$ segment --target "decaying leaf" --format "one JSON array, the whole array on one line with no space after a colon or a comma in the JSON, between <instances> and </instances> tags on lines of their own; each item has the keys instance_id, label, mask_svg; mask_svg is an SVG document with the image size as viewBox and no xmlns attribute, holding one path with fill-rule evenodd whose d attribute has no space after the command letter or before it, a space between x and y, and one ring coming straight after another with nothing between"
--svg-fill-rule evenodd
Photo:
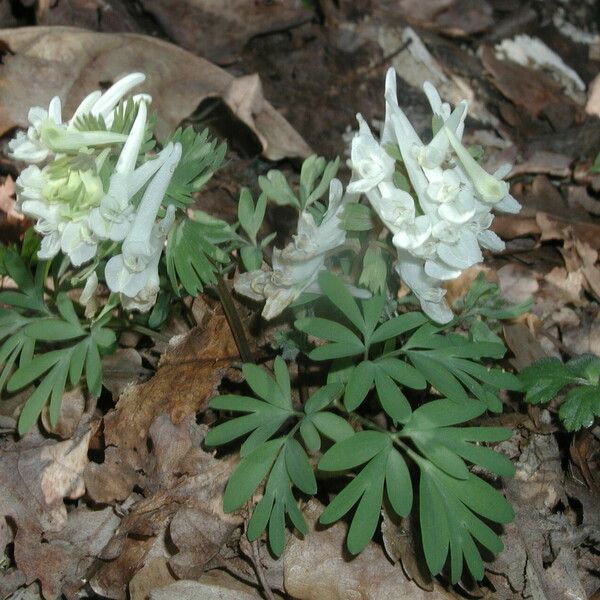
<instances>
[{"instance_id":1,"label":"decaying leaf","mask_svg":"<svg viewBox=\"0 0 600 600\"><path fill-rule=\"evenodd\" d=\"M560 507L568 506L564 485L564 477L555 436L534 434L524 445L524 449L516 465L517 471L514 479L505 483L507 496L516 508L515 522L506 526L504 538L505 550L489 566L489 570L498 576L492 575L492 580L499 590L504 589L498 596L502 598L511 597L503 581L508 581L510 588L525 597L532 597L541 600L553 600L557 598L587 598L577 571L573 544L565 543L564 534L573 529ZM553 553L551 545L551 538L561 532L563 533L563 545Z\"/></svg>"},{"instance_id":2,"label":"decaying leaf","mask_svg":"<svg viewBox=\"0 0 600 600\"><path fill-rule=\"evenodd\" d=\"M3 451L0 460L0 517L8 519L15 527L14 553L16 566L23 575L27 585L39 580L45 599L57 598L62 586L73 576L73 549L60 544L53 544L51 540L69 527L69 519L74 518L74 513L68 513L63 499L76 499L81 497L85 491L82 474L88 461L87 453L91 434L90 425L82 425L72 439L59 442L49 439L43 439L33 432L16 444L11 450Z\"/></svg>"},{"instance_id":3,"label":"decaying leaf","mask_svg":"<svg viewBox=\"0 0 600 600\"><path fill-rule=\"evenodd\" d=\"M567 96L562 93L560 85L544 74L511 62L498 60L490 47L484 45L481 49L482 63L492 76L492 81L501 93L515 104L525 110L535 118L552 104L560 105L573 111L577 110L578 106Z\"/></svg>"},{"instance_id":4,"label":"decaying leaf","mask_svg":"<svg viewBox=\"0 0 600 600\"><path fill-rule=\"evenodd\" d=\"M199 448L203 434L193 415L176 425L164 413L153 422L150 435L152 449L143 468L151 475L144 481L146 497L135 503L121 523L118 531L101 555L105 562L89 582L97 594L118 600L125 598L130 579L152 559L161 558L169 563L171 572L180 576L189 573L199 577L204 567L216 554L242 520L240 516L223 514L222 495L226 482L234 467L236 458L218 460ZM172 447L168 450L165 445L170 438Z\"/></svg>"},{"instance_id":5,"label":"decaying leaf","mask_svg":"<svg viewBox=\"0 0 600 600\"><path fill-rule=\"evenodd\" d=\"M104 419L104 433L106 444L117 448L122 462L128 464L135 470L146 469L149 451L147 442L151 426L158 416L166 413L175 424L180 424L190 415L202 410L213 395L227 369L238 357L236 346L224 315L219 311L210 314L201 325L182 337L174 338L167 352L161 357L156 375L146 382L129 388L122 394L114 410L109 412Z\"/></svg>"},{"instance_id":6,"label":"decaying leaf","mask_svg":"<svg viewBox=\"0 0 600 600\"><path fill-rule=\"evenodd\" d=\"M351 560L344 556L344 545L347 526L341 522L325 529L314 528L323 508L317 500L311 500L305 507L304 513L310 529L309 534L302 539L291 536L284 557L284 583L286 591L293 597L303 600L346 600L350 598L360 598L366 600L439 600L453 597L437 587L433 592L424 591L411 581L406 578L400 566L390 564L381 547L371 542L362 553Z\"/></svg>"},{"instance_id":7,"label":"decaying leaf","mask_svg":"<svg viewBox=\"0 0 600 600\"><path fill-rule=\"evenodd\" d=\"M81 90L95 90L102 83L112 81L128 72L141 71L148 75L143 89L153 97L153 107L158 115L156 133L160 139L194 112L204 99L216 97L225 98L235 81L234 77L204 59L158 39L134 34L102 34L66 27L32 27L1 31L0 40L11 48L11 54L5 56L0 83L0 135L13 128L26 126L28 107L34 105L46 106L55 94L63 99L67 114L75 108L81 98ZM285 157L306 157L312 152L296 131L265 99L260 104L260 111L252 114L252 125L246 122L261 141L264 156L271 160L279 160Z\"/></svg>"},{"instance_id":8,"label":"decaying leaf","mask_svg":"<svg viewBox=\"0 0 600 600\"><path fill-rule=\"evenodd\" d=\"M150 600L259 600L264 597L258 590L242 583L230 575L222 571L214 571L203 576L198 581L182 580L161 588L153 590L150 594Z\"/></svg>"},{"instance_id":9,"label":"decaying leaf","mask_svg":"<svg viewBox=\"0 0 600 600\"><path fill-rule=\"evenodd\" d=\"M15 184L9 174L0 186L0 211L6 215L6 218L20 221L24 219L24 215L15 209Z\"/></svg>"},{"instance_id":10,"label":"decaying leaf","mask_svg":"<svg viewBox=\"0 0 600 600\"><path fill-rule=\"evenodd\" d=\"M262 0L250 3L246 0L230 0L224 3L220 0L143 0L142 4L145 10L157 20L167 33L176 43L189 50L219 64L230 63L235 60L245 44L253 37L275 31L281 31L308 21L312 18L312 12L299 0L285 0L277 2Z\"/></svg>"}]
</instances>

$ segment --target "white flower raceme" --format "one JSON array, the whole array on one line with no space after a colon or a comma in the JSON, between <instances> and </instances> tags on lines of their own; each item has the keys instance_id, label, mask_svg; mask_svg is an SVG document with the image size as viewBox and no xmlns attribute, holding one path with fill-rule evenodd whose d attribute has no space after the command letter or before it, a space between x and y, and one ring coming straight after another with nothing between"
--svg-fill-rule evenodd
<instances>
[{"instance_id":1,"label":"white flower raceme","mask_svg":"<svg viewBox=\"0 0 600 600\"><path fill-rule=\"evenodd\" d=\"M128 233L134 216L134 208L131 203L132 198L148 181L161 166L170 154L170 150L161 153L159 158L147 162L135 169L138 156L144 139L147 116L146 102L140 101L136 118L116 164L115 171L110 179L109 188L97 207L92 210L89 216L89 225L94 234L101 239L107 239L118 242L124 240Z\"/></svg>"},{"instance_id":2,"label":"white flower raceme","mask_svg":"<svg viewBox=\"0 0 600 600\"><path fill-rule=\"evenodd\" d=\"M36 221L35 228L43 237L39 257L50 260L60 251L67 255L74 266L79 266L93 259L103 241L120 242L128 235L134 216L133 196L144 187L164 162L171 149L154 160L149 160L136 169L136 164L145 138L147 119L146 104L151 98L144 94L132 97L136 109L134 121L128 135L102 131L79 131L75 125L86 117L101 119L108 125L112 123L117 105L130 90L146 79L143 74L133 73L118 81L104 93L97 91L91 93L83 100L70 120L64 124L61 117L60 99L52 99L48 112L36 107L30 111L31 126L21 142L13 144L13 154L24 160L39 162L52 157L52 161L42 167L32 164L23 171L17 180L17 207L27 216ZM114 145L125 141L109 181L108 190L104 190L100 173Z\"/></svg>"},{"instance_id":3,"label":"white flower raceme","mask_svg":"<svg viewBox=\"0 0 600 600\"><path fill-rule=\"evenodd\" d=\"M157 223L157 216L174 171L181 157L181 144L168 145L155 160L160 160L162 164L148 185L138 207L130 229L122 244L121 253L111 258L106 265L105 274L106 283L112 292L120 293L123 306L130 309L135 309L145 312L155 303L159 288L158 266L167 235L174 222L174 206L169 206L163 219Z\"/></svg>"},{"instance_id":4,"label":"white flower raceme","mask_svg":"<svg viewBox=\"0 0 600 600\"><path fill-rule=\"evenodd\" d=\"M41 107L33 107L29 110L28 117L30 125L27 132L18 132L15 138L9 142L9 154L14 158L31 163L39 163L45 161L50 155L64 152L75 153L82 148L108 145L125 141L126 135L106 131L79 131L74 127L76 119L85 114L103 117L109 127L114 117L114 108L130 90L145 80L145 74L133 73L119 80L105 92L96 91L88 95L82 102L68 122L63 122L60 98L54 97L50 102L47 110Z\"/></svg>"},{"instance_id":5,"label":"white flower raceme","mask_svg":"<svg viewBox=\"0 0 600 600\"><path fill-rule=\"evenodd\" d=\"M341 214L347 204L356 200L356 196L348 192L344 194L341 182L335 178L330 184L328 208L320 224L316 223L314 217L308 209L303 210L299 217L297 233L290 244L283 249L274 249L272 259L272 269L253 271L239 275L235 282L235 288L237 292L258 301L266 300L262 314L264 318L271 319L279 315L305 291L318 291L317 279L319 272L325 268L325 262L329 253L343 245L346 238L346 232L341 226Z\"/></svg>"},{"instance_id":6,"label":"white flower raceme","mask_svg":"<svg viewBox=\"0 0 600 600\"><path fill-rule=\"evenodd\" d=\"M482 260L481 247L496 251L503 250L504 244L489 228L493 219L490 211L518 212L521 205L509 194L508 184L501 179L510 169L491 175L484 170L461 143L468 102L462 101L452 110L449 104L443 102L434 87L428 82L423 87L432 109L435 132L429 144L423 143L397 102L395 70L389 69L386 79L386 115L380 143L376 140L365 121L358 115L360 129L352 143L351 162L354 183L349 188L365 193L372 206L393 236L393 243L398 251L397 271L402 279L419 299L423 309L431 318L439 322L448 322L454 316L444 299L443 282L457 277L465 269ZM398 149L412 189L411 193L397 188L393 182L395 166L386 149L391 145Z\"/></svg>"}]
</instances>

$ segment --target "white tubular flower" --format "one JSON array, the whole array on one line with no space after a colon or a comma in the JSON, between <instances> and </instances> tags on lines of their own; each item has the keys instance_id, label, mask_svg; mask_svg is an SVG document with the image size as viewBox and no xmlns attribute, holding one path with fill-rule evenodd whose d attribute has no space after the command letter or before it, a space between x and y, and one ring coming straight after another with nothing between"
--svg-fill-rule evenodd
<instances>
[{"instance_id":1,"label":"white tubular flower","mask_svg":"<svg viewBox=\"0 0 600 600\"><path fill-rule=\"evenodd\" d=\"M92 318L95 314L99 306L97 297L98 279L96 272L92 271L87 278L84 288L79 298L79 303L85 307L85 314L86 318Z\"/></svg>"},{"instance_id":2,"label":"white tubular flower","mask_svg":"<svg viewBox=\"0 0 600 600\"><path fill-rule=\"evenodd\" d=\"M79 266L86 262L90 261L96 255L98 244L98 240L91 230L88 225L87 218L83 218L75 220L71 220L62 228L61 241L61 249L64 254L68 255L71 262L74 266Z\"/></svg>"},{"instance_id":3,"label":"white tubular flower","mask_svg":"<svg viewBox=\"0 0 600 600\"><path fill-rule=\"evenodd\" d=\"M44 127L58 127L62 126L61 102L59 97L54 97L50 102L48 111L41 107L33 107L29 110L28 117L30 125L27 132L17 132L16 138L8 142L9 155L15 159L31 163L39 163L45 160L49 156L50 151L46 144L41 140L42 132Z\"/></svg>"},{"instance_id":4,"label":"white tubular flower","mask_svg":"<svg viewBox=\"0 0 600 600\"><path fill-rule=\"evenodd\" d=\"M174 171L181 157L181 144L176 144L163 149L160 155L168 155L148 186L138 208L130 230L122 245L122 253L111 258L106 265L105 276L107 284L111 290L131 299L135 298L144 290L146 297L144 304L148 309L148 298L155 286L158 275L158 265L166 237L174 221L174 206L169 206L164 220L156 224L156 218Z\"/></svg>"},{"instance_id":5,"label":"white tubular flower","mask_svg":"<svg viewBox=\"0 0 600 600\"><path fill-rule=\"evenodd\" d=\"M40 248L38 252L38 257L43 260L51 259L59 253L61 246L61 236L64 223L61 214L60 207L56 205L49 205L44 202L36 200L24 200L21 204L21 210L24 215L36 221L34 229L43 236Z\"/></svg>"},{"instance_id":6,"label":"white tubular flower","mask_svg":"<svg viewBox=\"0 0 600 600\"><path fill-rule=\"evenodd\" d=\"M172 148L161 154L163 158L158 158L143 165L136 174L135 167L144 138L147 116L146 102L140 101L136 118L116 164L115 172L110 179L108 192L102 199L99 206L91 211L89 219L90 229L101 239L108 239L114 241L122 241L128 234L133 217L133 207L130 202L132 198L160 167L171 152Z\"/></svg>"},{"instance_id":7,"label":"white tubular flower","mask_svg":"<svg viewBox=\"0 0 600 600\"><path fill-rule=\"evenodd\" d=\"M30 165L20 173L16 181L16 187L17 191L16 198L16 209L22 212L22 202L29 200L43 201L43 190L46 182L42 171L35 165Z\"/></svg>"},{"instance_id":8,"label":"white tubular flower","mask_svg":"<svg viewBox=\"0 0 600 600\"><path fill-rule=\"evenodd\" d=\"M441 287L441 281L431 277L425 272L424 264L408 254L399 253L399 259L396 268L401 278L412 291L419 300L423 311L432 319L437 322L446 323L453 319L453 314L444 299L447 291Z\"/></svg>"},{"instance_id":9,"label":"white tubular flower","mask_svg":"<svg viewBox=\"0 0 600 600\"><path fill-rule=\"evenodd\" d=\"M462 166L468 175L482 200L487 203L494 204L501 200L508 192L508 184L495 178L484 170L471 155L456 137L452 131L446 128L445 132Z\"/></svg>"},{"instance_id":10,"label":"white tubular flower","mask_svg":"<svg viewBox=\"0 0 600 600\"><path fill-rule=\"evenodd\" d=\"M427 190L430 198L435 201L441 204L447 203L456 199L460 191L461 180L458 174L453 169L444 169L437 177L431 178Z\"/></svg>"},{"instance_id":11,"label":"white tubular flower","mask_svg":"<svg viewBox=\"0 0 600 600\"><path fill-rule=\"evenodd\" d=\"M262 314L265 319L270 320L279 315L305 291L318 291L317 279L319 272L325 268L325 261L329 253L344 244L347 233L341 227L341 213L346 204L355 200L354 196L348 193L344 194L341 182L335 178L330 185L329 206L320 224L316 224L311 213L306 210L301 213L298 224L298 231L293 241L283 249L273 249L272 270L260 270L242 274L235 280L235 288L237 292L257 301L266 300Z\"/></svg>"},{"instance_id":12,"label":"white tubular flower","mask_svg":"<svg viewBox=\"0 0 600 600\"><path fill-rule=\"evenodd\" d=\"M432 225L429 216L422 215L415 218L412 222L406 221L398 232L394 234L393 240L393 244L398 248L409 250L413 250L422 246L430 237L432 230Z\"/></svg>"},{"instance_id":13,"label":"white tubular flower","mask_svg":"<svg viewBox=\"0 0 600 600\"><path fill-rule=\"evenodd\" d=\"M40 107L34 107L29 110L28 118L30 125L27 132L18 132L15 138L9 142L9 155L16 159L35 164L45 161L51 154L62 153L77 153L81 148L102 146L125 142L128 136L108 131L78 131L75 126L76 118L88 113L94 116L102 116L109 127L114 119L114 110L117 105L130 90L145 80L145 74L133 73L119 80L105 92L95 91L88 95L77 108L73 116L67 123L63 123L60 98L54 97L50 102L48 110ZM146 100L149 96L143 95Z\"/></svg>"},{"instance_id":14,"label":"white tubular flower","mask_svg":"<svg viewBox=\"0 0 600 600\"><path fill-rule=\"evenodd\" d=\"M366 194L371 205L382 221L392 234L396 234L405 222L412 223L415 218L415 204L411 195L407 192L399 189L392 182L383 182Z\"/></svg>"},{"instance_id":15,"label":"white tubular flower","mask_svg":"<svg viewBox=\"0 0 600 600\"><path fill-rule=\"evenodd\" d=\"M99 97L94 102L89 111L92 116L102 116L109 127L112 125L113 115L113 111L118 104L132 89L145 81L146 77L143 73L130 73L116 82ZM144 94L144 99L148 101L149 96Z\"/></svg>"},{"instance_id":16,"label":"white tubular flower","mask_svg":"<svg viewBox=\"0 0 600 600\"><path fill-rule=\"evenodd\" d=\"M347 187L349 193L367 193L383 181L390 180L394 172L394 159L388 155L375 139L366 121L358 113L357 118L359 125L359 133L352 139L351 156L351 164L356 178Z\"/></svg>"},{"instance_id":17,"label":"white tubular flower","mask_svg":"<svg viewBox=\"0 0 600 600\"><path fill-rule=\"evenodd\" d=\"M501 179L510 171L510 166L505 166L492 176L484 171L461 142L467 110L467 101L461 101L454 109L442 101L436 89L428 82L423 87L432 109L435 134L428 144L424 145L397 102L395 70L389 69L386 78L386 113L381 142L377 142L359 115L360 130L352 144L353 183L348 188L366 194L370 203L392 235L392 240L398 251L397 272L420 300L423 310L434 320L444 323L452 319L452 313L444 299L445 292L441 283L458 277L463 270L482 260L481 247L500 252L505 244L489 228L493 219L491 209L517 213L521 206L509 193L507 183ZM383 160L388 144L397 146L412 189L407 192L395 188L393 169Z\"/></svg>"}]
</instances>

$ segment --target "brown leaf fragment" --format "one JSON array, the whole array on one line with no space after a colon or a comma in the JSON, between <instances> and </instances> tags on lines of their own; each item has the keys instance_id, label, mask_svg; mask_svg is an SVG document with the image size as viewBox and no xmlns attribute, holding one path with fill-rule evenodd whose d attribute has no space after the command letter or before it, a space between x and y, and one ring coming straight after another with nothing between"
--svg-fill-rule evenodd
<instances>
[{"instance_id":1,"label":"brown leaf fragment","mask_svg":"<svg viewBox=\"0 0 600 600\"><path fill-rule=\"evenodd\" d=\"M150 426L151 441L145 461L140 468L148 475L140 484L147 497L135 503L121 523L118 531L104 551L102 556L106 561L90 581L92 588L100 595L119 600L125 597L129 582L151 559L163 557L169 564L171 571L176 574L193 571L195 577L201 575L205 565L227 541L233 531L243 520L237 515L224 515L222 508L222 496L226 483L236 463L236 458L217 460L199 447L206 428L196 425L193 413L184 420L177 425L164 415L160 415ZM166 448L170 438L173 449Z\"/></svg>"},{"instance_id":2,"label":"brown leaf fragment","mask_svg":"<svg viewBox=\"0 0 600 600\"><path fill-rule=\"evenodd\" d=\"M433 0L426 2L415 0L401 0L397 2L382 2L384 7L383 12L388 11L395 17L401 16L411 24L420 27L437 30L451 36L463 37L487 30L493 23L491 5L485 0Z\"/></svg>"},{"instance_id":3,"label":"brown leaf fragment","mask_svg":"<svg viewBox=\"0 0 600 600\"><path fill-rule=\"evenodd\" d=\"M313 16L312 11L303 6L301 0L283 0L276 2L261 0L250 2L246 0L229 0L225 3L221 0L141 0L142 7L158 21L169 37L179 45L191 51L219 64L226 64L235 61L246 43L253 37L275 31L281 31L294 27L311 20Z\"/></svg>"},{"instance_id":4,"label":"brown leaf fragment","mask_svg":"<svg viewBox=\"0 0 600 600\"><path fill-rule=\"evenodd\" d=\"M217 519L211 509L197 508L182 508L174 515L169 527L170 539L180 551L169 560L169 566L176 576L181 579L194 579L201 576L205 566L219 551L221 547L231 534L232 528L230 522Z\"/></svg>"},{"instance_id":5,"label":"brown leaf fragment","mask_svg":"<svg viewBox=\"0 0 600 600\"><path fill-rule=\"evenodd\" d=\"M66 524L67 512L63 502L64 498L76 499L82 496L84 492L82 473L88 461L87 452L91 433L88 426L72 439L61 442L36 439L34 434L30 434L7 451L0 453L0 483L3 493L0 497L0 515L9 516L17 522L18 527L20 522L29 523L29 529L39 528L48 531L58 531Z\"/></svg>"},{"instance_id":6,"label":"brown leaf fragment","mask_svg":"<svg viewBox=\"0 0 600 600\"><path fill-rule=\"evenodd\" d=\"M537 212L536 220L541 232L541 239L543 240L576 238L585 243L596 250L600 249L600 224L590 222L580 221L575 217L571 219L566 219L549 213Z\"/></svg>"},{"instance_id":7,"label":"brown leaf fragment","mask_svg":"<svg viewBox=\"0 0 600 600\"><path fill-rule=\"evenodd\" d=\"M94 31L117 32L137 32L142 29L127 7L127 0L110 0L110 2L95 0L61 0L57 2L49 0L37 1L36 14L38 25L44 25L59 26L57 25L83 27Z\"/></svg>"},{"instance_id":8,"label":"brown leaf fragment","mask_svg":"<svg viewBox=\"0 0 600 600\"><path fill-rule=\"evenodd\" d=\"M497 273L501 296L508 301L515 304L528 300L536 293L539 288L536 275L530 269L523 265L518 263L510 263L498 269Z\"/></svg>"},{"instance_id":9,"label":"brown leaf fragment","mask_svg":"<svg viewBox=\"0 0 600 600\"><path fill-rule=\"evenodd\" d=\"M364 600L437 600L454 597L436 586L433 592L426 592L405 577L400 567L390 564L381 547L372 542L357 556L349 560L344 551L347 526L341 522L325 529L316 528L316 523L323 509L322 505L316 500L310 500L306 506L304 512L309 528L309 533L302 539L291 537L284 554L284 581L286 592L295 598L303 600L346 600L350 598L360 598Z\"/></svg>"},{"instance_id":10,"label":"brown leaf fragment","mask_svg":"<svg viewBox=\"0 0 600 600\"><path fill-rule=\"evenodd\" d=\"M600 117L600 74L598 74L588 86L588 95L587 102L585 107L586 113Z\"/></svg>"},{"instance_id":11,"label":"brown leaf fragment","mask_svg":"<svg viewBox=\"0 0 600 600\"><path fill-rule=\"evenodd\" d=\"M225 572L217 570L202 576L198 581L182 580L162 588L153 590L150 594L150 600L261 600L264 596L256 589L239 581Z\"/></svg>"},{"instance_id":12,"label":"brown leaf fragment","mask_svg":"<svg viewBox=\"0 0 600 600\"><path fill-rule=\"evenodd\" d=\"M511 364L520 372L535 361L547 356L537 339L523 323L516 323L514 324L506 324L503 328L504 338L508 346L514 355L510 360Z\"/></svg>"},{"instance_id":13,"label":"brown leaf fragment","mask_svg":"<svg viewBox=\"0 0 600 600\"><path fill-rule=\"evenodd\" d=\"M42 414L42 423L47 431L63 439L68 439L73 436L84 414L85 408L85 399L82 388L78 386L63 393L60 410L59 419L56 425L52 426L50 422L49 411L48 407L44 407Z\"/></svg>"},{"instance_id":14,"label":"brown leaf fragment","mask_svg":"<svg viewBox=\"0 0 600 600\"><path fill-rule=\"evenodd\" d=\"M67 27L27 27L2 30L0 40L9 45L13 54L4 56L0 89L0 134L5 134L10 128L27 126L27 113L30 106L47 106L52 96L59 95L65 106L65 114L72 113L86 93L99 87L100 82L110 82L131 71L142 71L148 76L142 88L154 98L152 105L158 116L156 133L161 140L183 120L191 115L204 99L224 96L234 81L234 77L204 59L159 39L135 34L103 34ZM285 157L306 157L312 152L302 138L278 112L264 99L260 112L254 115L255 133L263 143L263 155L270 160L279 160Z\"/></svg>"},{"instance_id":15,"label":"brown leaf fragment","mask_svg":"<svg viewBox=\"0 0 600 600\"><path fill-rule=\"evenodd\" d=\"M550 284L552 291L552 297L558 305L565 303L569 303L578 306L582 305L584 302L582 294L584 282L584 277L580 270L568 272L564 267L554 267L544 278L547 283Z\"/></svg>"},{"instance_id":16,"label":"brown leaf fragment","mask_svg":"<svg viewBox=\"0 0 600 600\"><path fill-rule=\"evenodd\" d=\"M15 184L9 174L0 186L0 211L4 213L7 219L12 220L21 221L25 218L23 214L16 210L15 205Z\"/></svg>"},{"instance_id":17,"label":"brown leaf fragment","mask_svg":"<svg viewBox=\"0 0 600 600\"><path fill-rule=\"evenodd\" d=\"M508 176L510 178L527 174L541 174L550 175L558 177L568 177L571 172L570 166L573 161L572 157L562 154L552 152L540 151L536 151L523 161L514 166Z\"/></svg>"},{"instance_id":18,"label":"brown leaf fragment","mask_svg":"<svg viewBox=\"0 0 600 600\"><path fill-rule=\"evenodd\" d=\"M495 56L491 46L483 45L480 50L482 63L492 77L492 83L504 96L536 118L540 115L545 108L554 103L561 104L573 111L579 110L577 105L567 96L561 92L561 86L553 80L542 73L534 70L511 62L498 60Z\"/></svg>"},{"instance_id":19,"label":"brown leaf fragment","mask_svg":"<svg viewBox=\"0 0 600 600\"><path fill-rule=\"evenodd\" d=\"M81 423L70 440L58 441L42 437L36 428L15 444L10 445L0 455L0 486L3 492L0 496L0 520L8 519L11 532L15 533L14 546L15 563L21 575L13 571L9 580L31 583L39 580L45 599L55 598L63 592L70 600L74 596L68 591L79 589L83 565L95 558L94 552L98 551L115 529L119 518L97 510L81 516L86 510L84 506L68 512L63 499L77 500L85 493L83 472L88 462L88 450L91 437L97 423ZM100 535L103 526L112 524L105 536Z\"/></svg>"},{"instance_id":20,"label":"brown leaf fragment","mask_svg":"<svg viewBox=\"0 0 600 600\"><path fill-rule=\"evenodd\" d=\"M171 574L164 557L151 559L134 575L129 584L129 595L132 600L148 600L152 591L158 588L162 588L171 584L176 581L175 577Z\"/></svg>"},{"instance_id":21,"label":"brown leaf fragment","mask_svg":"<svg viewBox=\"0 0 600 600\"><path fill-rule=\"evenodd\" d=\"M104 358L102 362L103 376L103 386L107 388L111 393L115 402L116 402L125 389L138 382L149 373L142 365L142 358L135 348L119 348L115 353Z\"/></svg>"},{"instance_id":22,"label":"brown leaf fragment","mask_svg":"<svg viewBox=\"0 0 600 600\"><path fill-rule=\"evenodd\" d=\"M581 208L596 216L600 216L600 202L589 194L584 186L572 185L567 187L567 197L569 205L578 209Z\"/></svg>"},{"instance_id":23,"label":"brown leaf fragment","mask_svg":"<svg viewBox=\"0 0 600 600\"><path fill-rule=\"evenodd\" d=\"M115 502L125 500L129 495L135 484L140 481L140 477L130 465L122 461L118 449L113 446L105 449L104 461L100 464L93 462L88 463L84 471L84 478L87 495L95 502L101 504L111 504Z\"/></svg>"},{"instance_id":24,"label":"brown leaf fragment","mask_svg":"<svg viewBox=\"0 0 600 600\"><path fill-rule=\"evenodd\" d=\"M591 353L600 356L600 312L597 304L592 303L588 311L583 311L582 316L581 323L576 326L564 327L562 331L562 339L564 344L574 356L587 353Z\"/></svg>"},{"instance_id":25,"label":"brown leaf fragment","mask_svg":"<svg viewBox=\"0 0 600 600\"><path fill-rule=\"evenodd\" d=\"M147 382L128 388L122 395L114 410L107 414L104 420L106 445L117 447L120 460L136 470L146 467L149 453L147 443L152 423L162 414L168 415L173 423L178 424L185 421L187 417L203 409L214 393L228 367L238 359L237 350L225 317L220 311L210 314L203 324L182 337L172 340L172 344L160 360L157 374Z\"/></svg>"},{"instance_id":26,"label":"brown leaf fragment","mask_svg":"<svg viewBox=\"0 0 600 600\"><path fill-rule=\"evenodd\" d=\"M395 563L400 563L407 577L412 580L423 589L430 592L434 590L433 580L422 558L420 558L415 544L419 531L414 522L411 518L404 518L397 522L384 508L381 529L384 546L387 556Z\"/></svg>"},{"instance_id":27,"label":"brown leaf fragment","mask_svg":"<svg viewBox=\"0 0 600 600\"><path fill-rule=\"evenodd\" d=\"M507 578L513 591L524 597L532 597L541 600L553 600L561 598L584 598L588 595L582 591L581 577L576 565L573 544L567 542L573 530L561 507L568 506L564 484L564 477L558 445L554 436L534 434L526 441L520 457L516 464L515 478L505 481L504 487L508 499L515 508L516 516L514 522L505 526L503 538L506 550L487 566L490 571ZM552 541L556 535L563 541L560 548L554 551Z\"/></svg>"}]
</instances>

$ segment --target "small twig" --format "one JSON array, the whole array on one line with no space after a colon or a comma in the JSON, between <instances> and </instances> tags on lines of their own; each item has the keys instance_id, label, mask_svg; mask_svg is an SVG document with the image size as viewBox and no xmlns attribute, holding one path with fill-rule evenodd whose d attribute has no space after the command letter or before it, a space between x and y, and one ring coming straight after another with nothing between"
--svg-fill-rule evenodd
<instances>
[{"instance_id":1,"label":"small twig","mask_svg":"<svg viewBox=\"0 0 600 600\"><path fill-rule=\"evenodd\" d=\"M539 333L554 344L554 345L566 355L573 358L576 354L565 345L558 339L546 330L540 328Z\"/></svg>"},{"instance_id":2,"label":"small twig","mask_svg":"<svg viewBox=\"0 0 600 600\"><path fill-rule=\"evenodd\" d=\"M260 555L258 541L256 540L250 542L252 553L251 559L257 575L267 600L276 600L268 582L260 559Z\"/></svg>"}]
</instances>

